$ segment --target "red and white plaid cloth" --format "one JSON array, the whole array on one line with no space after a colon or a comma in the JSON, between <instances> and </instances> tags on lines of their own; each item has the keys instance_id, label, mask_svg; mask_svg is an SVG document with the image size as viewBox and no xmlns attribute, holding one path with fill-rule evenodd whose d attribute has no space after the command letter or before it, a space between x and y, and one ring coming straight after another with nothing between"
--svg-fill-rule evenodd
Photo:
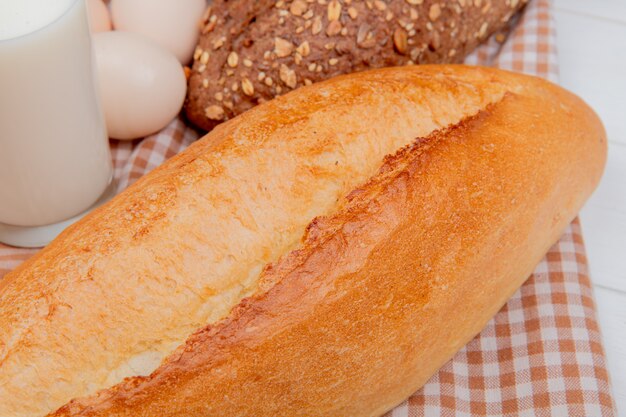
<instances>
[{"instance_id":1,"label":"red and white plaid cloth","mask_svg":"<svg viewBox=\"0 0 626 417\"><path fill-rule=\"evenodd\" d=\"M582 416L591 417L616 415L612 397L579 222L575 221L537 267L532 276L478 336L465 347L418 391L385 416ZM558 73L554 26L549 0L532 0L505 43L498 43L495 38L467 59L467 63L493 66L538 75L557 82ZM178 118L161 132L140 141L128 142L113 141L112 145L118 189L122 190L138 178L192 143L201 135ZM36 251L11 248L0 244L0 278Z\"/></svg>"}]
</instances>

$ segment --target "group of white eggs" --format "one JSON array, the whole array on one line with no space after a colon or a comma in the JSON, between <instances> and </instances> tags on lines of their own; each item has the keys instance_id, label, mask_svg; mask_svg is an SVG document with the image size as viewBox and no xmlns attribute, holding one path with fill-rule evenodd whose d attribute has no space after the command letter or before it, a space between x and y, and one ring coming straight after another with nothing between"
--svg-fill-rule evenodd
<instances>
[{"instance_id":1,"label":"group of white eggs","mask_svg":"<svg viewBox=\"0 0 626 417\"><path fill-rule=\"evenodd\" d=\"M159 131L178 115L185 99L187 82L183 68L191 59L199 34L199 23L207 6L207 0L111 0L108 5L101 0L87 0L90 24L93 40L101 101L109 136L116 139L137 139Z\"/></svg>"}]
</instances>

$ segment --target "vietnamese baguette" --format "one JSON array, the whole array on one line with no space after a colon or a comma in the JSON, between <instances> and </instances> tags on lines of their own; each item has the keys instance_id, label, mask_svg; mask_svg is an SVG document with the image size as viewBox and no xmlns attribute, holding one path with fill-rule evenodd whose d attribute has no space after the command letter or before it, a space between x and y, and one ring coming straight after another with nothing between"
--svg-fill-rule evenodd
<instances>
[{"instance_id":1,"label":"vietnamese baguette","mask_svg":"<svg viewBox=\"0 0 626 417\"><path fill-rule=\"evenodd\" d=\"M422 66L385 69L343 76L300 89L259 106L222 125L61 234L54 242L0 281L0 416L356 416L378 416L406 399L478 332L524 281L593 191L601 176L606 156L606 137L599 118L578 97L542 79L491 69L462 66Z\"/></svg>"}]
</instances>

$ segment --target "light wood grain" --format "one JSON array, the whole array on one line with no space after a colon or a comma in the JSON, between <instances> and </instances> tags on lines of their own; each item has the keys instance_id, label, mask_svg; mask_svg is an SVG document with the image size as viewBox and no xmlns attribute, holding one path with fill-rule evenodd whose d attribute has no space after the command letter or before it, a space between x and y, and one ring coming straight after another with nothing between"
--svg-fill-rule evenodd
<instances>
[{"instance_id":1,"label":"light wood grain","mask_svg":"<svg viewBox=\"0 0 626 417\"><path fill-rule=\"evenodd\" d=\"M622 0L555 0L554 4L557 11L564 11L578 13L584 16L597 17L608 20L626 23L626 1Z\"/></svg>"},{"instance_id":2,"label":"light wood grain","mask_svg":"<svg viewBox=\"0 0 626 417\"><path fill-rule=\"evenodd\" d=\"M610 140L626 145L626 23L618 23L563 11L557 12L558 22L558 38L557 42L561 72L560 80L562 85L578 94L596 109L606 126Z\"/></svg>"},{"instance_id":3,"label":"light wood grain","mask_svg":"<svg viewBox=\"0 0 626 417\"><path fill-rule=\"evenodd\" d=\"M626 0L555 0L561 84L580 95L594 107L606 125L610 143L608 164L602 183L581 214L582 227L587 245L587 251L598 304L599 318L607 353L608 364L619 415L626 417L626 145Z\"/></svg>"},{"instance_id":4,"label":"light wood grain","mask_svg":"<svg viewBox=\"0 0 626 417\"><path fill-rule=\"evenodd\" d=\"M609 156L607 167L601 184L583 210L581 214L581 219L593 281L601 286L626 292L626 146L610 143L609 148Z\"/></svg>"}]
</instances>

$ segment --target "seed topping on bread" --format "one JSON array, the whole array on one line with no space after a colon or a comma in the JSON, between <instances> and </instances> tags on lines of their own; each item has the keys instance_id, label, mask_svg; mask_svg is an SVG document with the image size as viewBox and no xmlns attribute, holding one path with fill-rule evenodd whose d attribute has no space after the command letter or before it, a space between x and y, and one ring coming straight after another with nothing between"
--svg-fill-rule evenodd
<instances>
[{"instance_id":1,"label":"seed topping on bread","mask_svg":"<svg viewBox=\"0 0 626 417\"><path fill-rule=\"evenodd\" d=\"M201 38L195 52L186 108L190 120L201 127L208 129L260 103L300 87L338 75L378 67L432 63L458 63L479 44L492 34L498 32L498 40L503 41L505 36L503 32L511 18L526 0L461 0L451 1L415 0L229 0L215 0L203 17Z\"/></svg>"}]
</instances>

